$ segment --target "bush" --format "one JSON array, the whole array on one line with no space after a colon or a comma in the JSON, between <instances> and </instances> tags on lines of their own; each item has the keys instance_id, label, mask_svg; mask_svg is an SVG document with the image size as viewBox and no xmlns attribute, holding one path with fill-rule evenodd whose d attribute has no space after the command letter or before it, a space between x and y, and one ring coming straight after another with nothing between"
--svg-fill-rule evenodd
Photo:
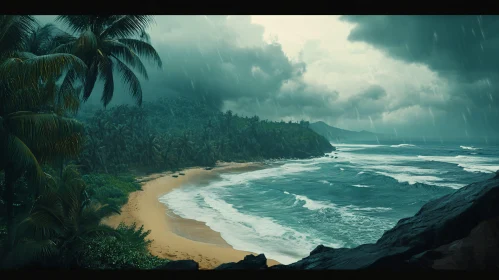
<instances>
[{"instance_id":1,"label":"bush","mask_svg":"<svg viewBox=\"0 0 499 280\"><path fill-rule=\"evenodd\" d=\"M82 253L80 263L83 268L92 269L152 269L165 264L168 260L151 255L147 248L151 241L146 239L149 231L144 232L142 226L137 230L135 224L128 226L120 224L117 229L119 233L119 237L111 236L103 236L97 237L87 240Z\"/></svg>"},{"instance_id":2,"label":"bush","mask_svg":"<svg viewBox=\"0 0 499 280\"><path fill-rule=\"evenodd\" d=\"M94 173L82 176L87 186L88 195L102 204L107 204L114 207L119 208L127 203L129 193L142 189L141 188L140 184L136 182L135 178L133 176L125 175L118 175L116 176L108 174L101 174Z\"/></svg>"}]
</instances>

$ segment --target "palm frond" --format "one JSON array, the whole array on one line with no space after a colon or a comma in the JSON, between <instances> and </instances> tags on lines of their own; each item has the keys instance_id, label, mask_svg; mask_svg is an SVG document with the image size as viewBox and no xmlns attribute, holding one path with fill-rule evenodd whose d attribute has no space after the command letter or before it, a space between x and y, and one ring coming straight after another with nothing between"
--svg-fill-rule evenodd
<instances>
[{"instance_id":1,"label":"palm frond","mask_svg":"<svg viewBox=\"0 0 499 280\"><path fill-rule=\"evenodd\" d=\"M139 39L149 44L151 44L151 42L150 35L144 30L142 30L140 36L139 34Z\"/></svg>"},{"instance_id":2,"label":"palm frond","mask_svg":"<svg viewBox=\"0 0 499 280\"><path fill-rule=\"evenodd\" d=\"M76 84L80 79L73 70L69 70L60 86L57 96L58 100L57 104L63 111L67 110L72 113L76 113L80 106L80 98L79 98L83 88L83 86L77 86Z\"/></svg>"},{"instance_id":3,"label":"palm frond","mask_svg":"<svg viewBox=\"0 0 499 280\"><path fill-rule=\"evenodd\" d=\"M13 87L13 91L5 89L0 97L0 114L5 115L18 111L53 111L60 112L60 116L67 111L74 113L78 111L80 103L79 97L82 87L75 84L80 80L74 78L74 72L70 71L65 77L61 85L57 87L55 79L51 79L43 83L39 83L18 88Z\"/></svg>"},{"instance_id":4,"label":"palm frond","mask_svg":"<svg viewBox=\"0 0 499 280\"><path fill-rule=\"evenodd\" d=\"M78 87L69 88L69 89L65 91L61 91L60 96L62 96L62 102L58 104L59 107L62 112L68 111L74 114L76 114L78 111L80 107L80 101L79 96L84 86L80 86Z\"/></svg>"},{"instance_id":5,"label":"palm frond","mask_svg":"<svg viewBox=\"0 0 499 280\"><path fill-rule=\"evenodd\" d=\"M28 239L26 240L22 240L6 257L4 261L8 267L21 267L26 265L34 261L42 261L50 257L56 256L59 252L58 246L54 241L49 239L45 240L32 240Z\"/></svg>"},{"instance_id":6,"label":"palm frond","mask_svg":"<svg viewBox=\"0 0 499 280\"><path fill-rule=\"evenodd\" d=\"M90 30L86 30L86 31L82 33L79 37L76 42L75 49L75 53L79 55L85 55L88 53L96 52L98 44L98 40L95 34Z\"/></svg>"},{"instance_id":7,"label":"palm frond","mask_svg":"<svg viewBox=\"0 0 499 280\"><path fill-rule=\"evenodd\" d=\"M118 39L118 41L126 45L130 48L137 54L146 58L156 63L158 67L162 68L162 63L161 59L155 49L148 43L140 40L134 39Z\"/></svg>"},{"instance_id":8,"label":"palm frond","mask_svg":"<svg viewBox=\"0 0 499 280\"><path fill-rule=\"evenodd\" d=\"M104 58L100 60L102 61L99 63L99 68L100 76L104 81L104 87L101 99L105 107L107 106L112 99L114 91L113 68L113 63L111 59L107 57Z\"/></svg>"},{"instance_id":9,"label":"palm frond","mask_svg":"<svg viewBox=\"0 0 499 280\"><path fill-rule=\"evenodd\" d=\"M26 45L26 51L33 53L37 55L42 55L47 53L50 48L54 35L56 29L55 25L51 24L46 24L43 26L39 26L34 30L33 30L27 40Z\"/></svg>"},{"instance_id":10,"label":"palm frond","mask_svg":"<svg viewBox=\"0 0 499 280\"><path fill-rule=\"evenodd\" d=\"M61 15L56 18L56 22L58 22L65 23L69 28L72 32L82 32L87 29L89 28L90 24L89 16L83 15Z\"/></svg>"},{"instance_id":11,"label":"palm frond","mask_svg":"<svg viewBox=\"0 0 499 280\"><path fill-rule=\"evenodd\" d=\"M29 37L32 31L36 24L34 17L27 15L0 15L0 54L9 52L19 51L26 48L25 43Z\"/></svg>"},{"instance_id":12,"label":"palm frond","mask_svg":"<svg viewBox=\"0 0 499 280\"><path fill-rule=\"evenodd\" d=\"M74 49L73 48L75 43L77 39L76 37L54 26L53 33L51 40L44 47L45 54L50 53L57 53L56 49L63 45L69 45L72 47L70 48L64 49L64 51L59 51L59 53L73 53Z\"/></svg>"},{"instance_id":13,"label":"palm frond","mask_svg":"<svg viewBox=\"0 0 499 280\"><path fill-rule=\"evenodd\" d=\"M149 15L124 15L118 17L114 22L103 31L100 35L101 38L122 38L135 36L141 34L143 30L146 30L153 22L153 17Z\"/></svg>"},{"instance_id":14,"label":"palm frond","mask_svg":"<svg viewBox=\"0 0 499 280\"><path fill-rule=\"evenodd\" d=\"M121 60L128 65L137 70L139 74L141 74L147 81L148 77L147 70L138 56L132 51L130 47L120 42L114 40L112 41L106 41L106 47L109 49L111 57L113 57Z\"/></svg>"},{"instance_id":15,"label":"palm frond","mask_svg":"<svg viewBox=\"0 0 499 280\"><path fill-rule=\"evenodd\" d=\"M90 200L88 204L81 208L80 219L80 224L86 227L88 226L99 225L102 219L110 215L115 214L119 214L121 213L119 209L115 207L105 204L101 204L95 201Z\"/></svg>"},{"instance_id":16,"label":"palm frond","mask_svg":"<svg viewBox=\"0 0 499 280\"><path fill-rule=\"evenodd\" d=\"M81 215L80 214L86 198L84 193L86 186L84 182L81 178L75 166L70 165L65 167L62 178L61 184L59 190L60 198L63 205L65 211L64 216L66 220L66 226L69 228L73 228L74 231L77 231L78 223Z\"/></svg>"},{"instance_id":17,"label":"palm frond","mask_svg":"<svg viewBox=\"0 0 499 280\"><path fill-rule=\"evenodd\" d=\"M54 54L38 56L32 56L27 53L17 53L16 56L5 60L0 66L0 76L10 82L9 86L18 87L29 85L33 85L39 82L40 80L45 81L54 77L59 77L68 70L72 70L81 75L85 72L86 66L82 60L75 56L70 54Z\"/></svg>"},{"instance_id":18,"label":"palm frond","mask_svg":"<svg viewBox=\"0 0 499 280\"><path fill-rule=\"evenodd\" d=\"M54 204L47 204L47 202L38 202L36 207L29 215L29 216L22 220L18 227L17 232L18 236L28 237L37 240L56 238L60 236L64 233L64 224L62 208L59 203L58 198L55 193L55 198L51 198L47 201ZM38 199L43 199L48 196L45 194Z\"/></svg>"},{"instance_id":19,"label":"palm frond","mask_svg":"<svg viewBox=\"0 0 499 280\"><path fill-rule=\"evenodd\" d=\"M4 125L11 134L15 135L20 139L38 156L43 160L49 160L58 157L66 157L76 156L82 148L83 126L81 123L75 120L58 116L55 114L41 114L30 112L17 112L9 115L4 121Z\"/></svg>"},{"instance_id":20,"label":"palm frond","mask_svg":"<svg viewBox=\"0 0 499 280\"><path fill-rule=\"evenodd\" d=\"M128 84L130 93L134 98L139 106L142 104L142 89L140 83L140 82L136 76L130 68L118 59L115 59L117 66L118 71L121 75L124 82L124 83Z\"/></svg>"},{"instance_id":21,"label":"palm frond","mask_svg":"<svg viewBox=\"0 0 499 280\"><path fill-rule=\"evenodd\" d=\"M54 112L62 117L66 113L76 114L80 107L80 95L82 91L83 86L79 83L81 79L72 71L70 70L66 75L63 80L60 86L57 86L54 101Z\"/></svg>"},{"instance_id":22,"label":"palm frond","mask_svg":"<svg viewBox=\"0 0 499 280\"><path fill-rule=\"evenodd\" d=\"M89 67L87 72L84 84L84 89L83 98L81 98L85 101L89 98L95 85L99 71L98 73L98 61L99 60L95 59Z\"/></svg>"},{"instance_id":23,"label":"palm frond","mask_svg":"<svg viewBox=\"0 0 499 280\"><path fill-rule=\"evenodd\" d=\"M76 182L73 180L78 180L80 188L81 188L81 184L84 184L82 180L81 181L81 176L78 170L76 165L66 165L63 171L62 182L64 182L66 184L73 182Z\"/></svg>"},{"instance_id":24,"label":"palm frond","mask_svg":"<svg viewBox=\"0 0 499 280\"><path fill-rule=\"evenodd\" d=\"M21 110L25 111L34 110L39 108L46 104L50 103L52 97L50 92L47 92L41 84L36 84L32 86L27 85L23 87L17 88L13 90L6 89L2 90L2 94L0 96L0 114L4 115Z\"/></svg>"},{"instance_id":25,"label":"palm frond","mask_svg":"<svg viewBox=\"0 0 499 280\"><path fill-rule=\"evenodd\" d=\"M119 236L119 234L115 229L111 227L106 225L98 224L99 225L89 226L85 227L84 231L80 234L85 237L90 236L99 236L106 235L115 236Z\"/></svg>"},{"instance_id":26,"label":"palm frond","mask_svg":"<svg viewBox=\"0 0 499 280\"><path fill-rule=\"evenodd\" d=\"M43 180L43 173L36 158L26 144L17 137L10 134L0 133L0 141L2 145L0 147L0 171L7 167L13 170L16 177L17 178L26 172L27 177L35 187L40 187Z\"/></svg>"},{"instance_id":27,"label":"palm frond","mask_svg":"<svg viewBox=\"0 0 499 280\"><path fill-rule=\"evenodd\" d=\"M57 46L54 46L50 52L51 54L62 53L71 53L71 54L75 53L77 43L75 39L74 41L70 41L56 45Z\"/></svg>"}]
</instances>

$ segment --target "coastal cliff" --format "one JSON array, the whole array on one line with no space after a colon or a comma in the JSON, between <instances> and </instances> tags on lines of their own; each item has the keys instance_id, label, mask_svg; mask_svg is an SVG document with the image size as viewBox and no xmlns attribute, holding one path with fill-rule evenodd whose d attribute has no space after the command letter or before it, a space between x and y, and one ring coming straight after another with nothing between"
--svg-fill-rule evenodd
<instances>
[{"instance_id":1,"label":"coastal cliff","mask_svg":"<svg viewBox=\"0 0 499 280\"><path fill-rule=\"evenodd\" d=\"M381 238L374 244L366 244L353 248L331 248L320 245L311 252L309 256L297 262L287 265L276 265L268 268L264 254L255 257L249 256L237 263L225 263L215 269L298 269L302 270L335 269L386 269L393 270L416 269L495 269L499 268L499 173L494 177L486 181L474 183L460 189L453 193L436 199L425 204L418 213L411 217L402 219L391 229L385 232ZM168 266L175 269L175 261Z\"/></svg>"}]
</instances>

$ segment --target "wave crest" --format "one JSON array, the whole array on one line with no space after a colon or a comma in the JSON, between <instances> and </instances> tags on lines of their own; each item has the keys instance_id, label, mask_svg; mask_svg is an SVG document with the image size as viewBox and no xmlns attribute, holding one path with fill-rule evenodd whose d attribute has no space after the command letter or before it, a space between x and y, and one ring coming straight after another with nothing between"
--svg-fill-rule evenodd
<instances>
[{"instance_id":1,"label":"wave crest","mask_svg":"<svg viewBox=\"0 0 499 280\"><path fill-rule=\"evenodd\" d=\"M394 148L407 147L416 147L415 145L411 144L400 144L396 145L391 145L390 147Z\"/></svg>"}]
</instances>

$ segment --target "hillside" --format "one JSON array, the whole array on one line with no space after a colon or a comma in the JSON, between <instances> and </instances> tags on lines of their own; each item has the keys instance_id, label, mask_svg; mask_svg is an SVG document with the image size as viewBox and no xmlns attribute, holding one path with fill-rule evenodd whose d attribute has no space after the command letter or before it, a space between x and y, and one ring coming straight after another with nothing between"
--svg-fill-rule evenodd
<instances>
[{"instance_id":1,"label":"hillside","mask_svg":"<svg viewBox=\"0 0 499 280\"><path fill-rule=\"evenodd\" d=\"M367 131L364 130L359 132L355 131L346 130L330 126L322 121L318 121L320 122L311 123L310 128L330 141L378 141L382 139L389 139L391 135L380 134Z\"/></svg>"},{"instance_id":2,"label":"hillside","mask_svg":"<svg viewBox=\"0 0 499 280\"><path fill-rule=\"evenodd\" d=\"M260 120L257 116L249 117L241 117L229 111L224 113L197 100L183 97L170 97L151 103L144 103L142 107L122 105L105 110L86 110L79 115L79 119L85 124L86 144L78 162L87 171L121 172L130 169L140 169L145 171L172 170L193 166L212 166L218 161L251 161L281 158L306 158L318 156L334 150L328 140L307 127L309 122L291 123Z\"/></svg>"}]
</instances>

